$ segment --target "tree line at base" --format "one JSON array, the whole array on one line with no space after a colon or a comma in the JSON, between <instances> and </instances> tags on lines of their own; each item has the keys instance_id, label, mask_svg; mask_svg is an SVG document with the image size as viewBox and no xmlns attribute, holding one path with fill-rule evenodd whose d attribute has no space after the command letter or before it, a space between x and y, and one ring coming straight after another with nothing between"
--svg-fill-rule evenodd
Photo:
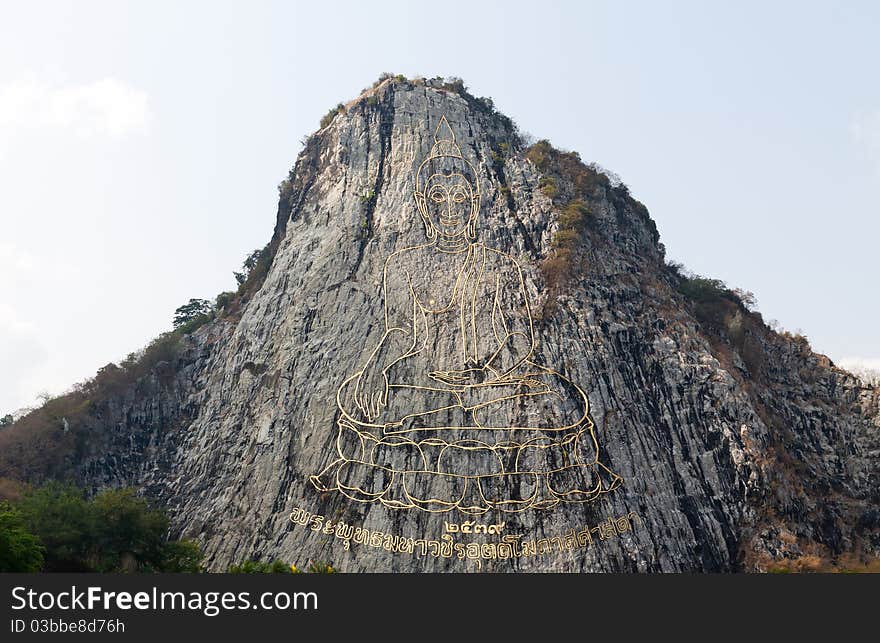
<instances>
[{"instance_id":1,"label":"tree line at base","mask_svg":"<svg viewBox=\"0 0 880 643\"><path fill-rule=\"evenodd\" d=\"M203 571L203 554L197 541L168 539L169 521L165 513L130 488L104 490L89 499L79 488L50 481L42 486L25 488L10 498L0 501L0 572L183 572L194 573ZM301 573L297 566L279 561L259 561L249 560L229 567L230 573ZM305 571L316 573L331 573L336 570L324 563L310 563Z\"/></svg>"}]
</instances>

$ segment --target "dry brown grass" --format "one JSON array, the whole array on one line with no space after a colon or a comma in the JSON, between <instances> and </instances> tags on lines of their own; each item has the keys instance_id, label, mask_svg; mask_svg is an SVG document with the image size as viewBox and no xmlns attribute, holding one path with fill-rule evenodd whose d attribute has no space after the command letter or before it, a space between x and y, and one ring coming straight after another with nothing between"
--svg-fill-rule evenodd
<instances>
[{"instance_id":1,"label":"dry brown grass","mask_svg":"<svg viewBox=\"0 0 880 643\"><path fill-rule=\"evenodd\" d=\"M4 477L0 477L0 501L6 500L13 503L18 501L22 496L26 489L26 485L20 481Z\"/></svg>"},{"instance_id":2,"label":"dry brown grass","mask_svg":"<svg viewBox=\"0 0 880 643\"><path fill-rule=\"evenodd\" d=\"M587 265L585 249L601 235L596 234L593 200L603 197L602 190L611 189L611 183L605 175L584 164L577 153L557 150L546 140L541 140L529 147L524 154L542 174L537 188L553 203L558 213L557 223L558 227L551 242L551 250L540 266L548 291L543 309L539 315L540 320L550 318L557 308L556 297L575 275L584 273Z\"/></svg>"},{"instance_id":3,"label":"dry brown grass","mask_svg":"<svg viewBox=\"0 0 880 643\"><path fill-rule=\"evenodd\" d=\"M853 554L845 554L833 560L814 554L808 554L797 557L769 563L764 570L768 573L880 573L880 559L875 558L864 560Z\"/></svg>"}]
</instances>

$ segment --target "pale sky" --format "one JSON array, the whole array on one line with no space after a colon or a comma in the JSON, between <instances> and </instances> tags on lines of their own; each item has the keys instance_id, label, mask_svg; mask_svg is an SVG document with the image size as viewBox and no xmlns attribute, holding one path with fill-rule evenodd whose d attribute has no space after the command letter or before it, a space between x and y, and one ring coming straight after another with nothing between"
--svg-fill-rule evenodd
<instances>
[{"instance_id":1,"label":"pale sky","mask_svg":"<svg viewBox=\"0 0 880 643\"><path fill-rule=\"evenodd\" d=\"M385 71L413 76L461 76L475 95L489 96L526 131L615 171L649 208L670 256L696 271L754 292L764 317L805 333L819 352L880 367L878 272L880 161L880 3L654 2L278 2L9 2L0 5L0 415L34 403L38 392L59 393L169 329L174 309L192 297L210 298L235 286L231 271L272 236L279 183L328 108L354 97Z\"/></svg>"}]
</instances>

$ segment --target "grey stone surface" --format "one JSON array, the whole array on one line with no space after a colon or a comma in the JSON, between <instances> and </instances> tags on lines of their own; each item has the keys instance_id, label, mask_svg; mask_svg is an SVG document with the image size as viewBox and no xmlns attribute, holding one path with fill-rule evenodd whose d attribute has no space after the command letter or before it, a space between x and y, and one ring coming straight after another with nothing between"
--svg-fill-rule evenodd
<instances>
[{"instance_id":1,"label":"grey stone surface","mask_svg":"<svg viewBox=\"0 0 880 643\"><path fill-rule=\"evenodd\" d=\"M763 557L799 556L816 543L832 552L860 550L878 553L877 459L880 394L791 339L768 331L757 339L769 365L767 382L752 382L738 354L728 360L689 312L670 282L652 222L634 201L610 189L596 209L604 241L588 247L589 269L559 296L557 313L539 324L535 360L554 368L588 392L602 461L625 479L622 487L590 503L474 518L477 522L505 522L503 534L521 534L523 539L549 538L635 512L633 530L585 547L502 560L420 555L356 543L345 549L342 539L291 522L288 515L298 507L339 523L416 539L440 539L445 522L470 519L352 502L336 493L318 493L307 479L335 458L337 387L361 367L384 330L381 288L384 259L394 251L424 241L424 229L415 210L413 177L442 114L448 118L463 152L479 168L482 196L479 241L518 258L535 311L548 294L538 265L550 250L558 214L539 188L540 174L515 143L502 168L512 196L512 210L492 160L493 144L513 139L503 120L453 91L390 81L354 102L311 138L297 161L290 192L280 206L274 261L260 290L244 305L239 319L215 320L189 337L180 361L152 374L105 408L106 442L83 460L79 476L91 486L136 484L169 506L175 533L202 541L212 570L251 557L330 562L342 571L676 571L751 569ZM456 542L491 542L476 535Z\"/></svg>"}]
</instances>

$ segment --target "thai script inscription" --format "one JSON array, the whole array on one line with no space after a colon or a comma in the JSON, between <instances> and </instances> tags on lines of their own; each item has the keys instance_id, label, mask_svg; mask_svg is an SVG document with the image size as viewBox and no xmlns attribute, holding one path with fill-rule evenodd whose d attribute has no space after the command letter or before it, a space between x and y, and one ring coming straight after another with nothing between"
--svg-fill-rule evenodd
<instances>
[{"instance_id":1,"label":"thai script inscription","mask_svg":"<svg viewBox=\"0 0 880 643\"><path fill-rule=\"evenodd\" d=\"M444 521L444 530L446 533L483 534L500 534L507 522L486 525L472 521L466 521L462 523L450 523Z\"/></svg>"},{"instance_id":2,"label":"thai script inscription","mask_svg":"<svg viewBox=\"0 0 880 643\"><path fill-rule=\"evenodd\" d=\"M503 560L543 555L585 549L594 544L594 539L605 541L633 531L635 522L643 526L642 520L634 511L619 517L611 517L593 527L585 526L550 537L535 539L525 539L519 534L507 534L495 542L459 542L448 532L435 539L413 538L352 525L342 521L335 521L321 514L316 514L301 508L295 508L289 518L294 524L304 526L315 532L341 540L346 552L353 544L421 557L469 559L474 560ZM454 533L499 533L506 523L496 525L483 525L487 531L473 532L451 531ZM454 525L444 523L446 529ZM497 527L490 532L488 527Z\"/></svg>"}]
</instances>

